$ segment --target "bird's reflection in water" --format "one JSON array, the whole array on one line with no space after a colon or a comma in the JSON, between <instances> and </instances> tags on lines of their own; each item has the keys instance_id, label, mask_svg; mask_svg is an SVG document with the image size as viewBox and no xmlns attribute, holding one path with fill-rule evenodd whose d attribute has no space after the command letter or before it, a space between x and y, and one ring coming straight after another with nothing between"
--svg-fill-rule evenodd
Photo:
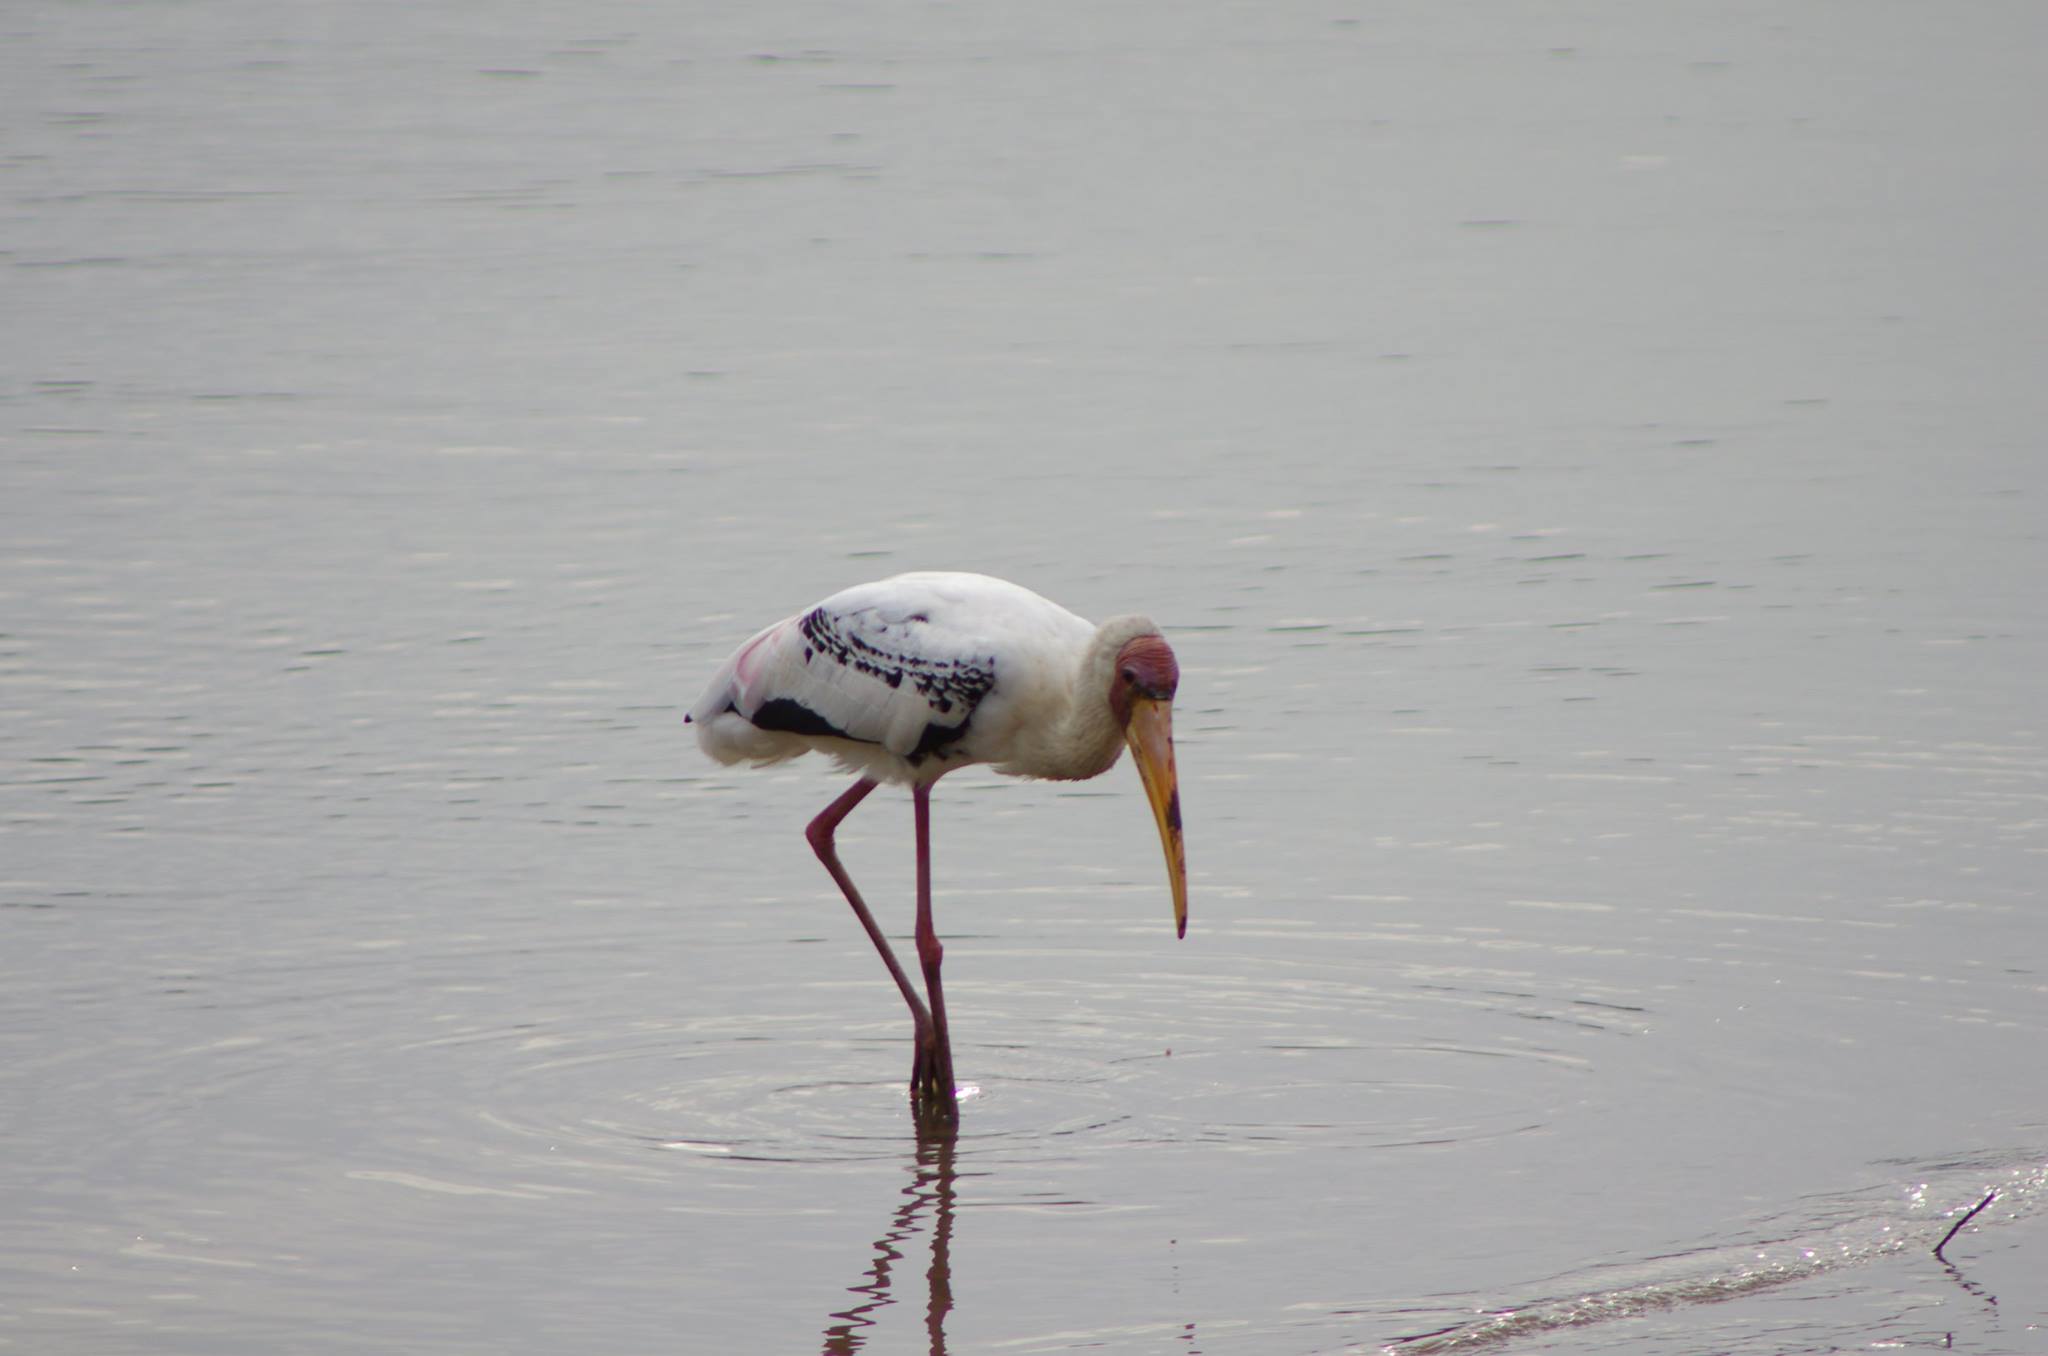
<instances>
[{"instance_id":1,"label":"bird's reflection in water","mask_svg":"<svg viewBox=\"0 0 2048 1356\"><path fill-rule=\"evenodd\" d=\"M824 1356L841 1356L861 1350L882 1309L897 1301L890 1293L896 1266L905 1259L905 1247L921 1229L920 1217L930 1210L930 1263L926 1273L926 1325L930 1356L946 1356L945 1321L951 1308L950 1251L956 1174L954 1164L957 1129L951 1126L921 1123L911 1182L902 1189L903 1201L893 1212L889 1227L873 1246L873 1259L861 1282L848 1288L862 1301L831 1316L834 1321L823 1333Z\"/></svg>"}]
</instances>

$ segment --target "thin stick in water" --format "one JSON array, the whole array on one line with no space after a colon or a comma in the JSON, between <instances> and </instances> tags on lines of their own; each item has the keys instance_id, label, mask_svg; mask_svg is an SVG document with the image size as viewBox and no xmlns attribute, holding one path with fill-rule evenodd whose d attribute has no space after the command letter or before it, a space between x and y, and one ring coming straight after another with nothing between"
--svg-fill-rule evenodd
<instances>
[{"instance_id":1,"label":"thin stick in water","mask_svg":"<svg viewBox=\"0 0 2048 1356\"><path fill-rule=\"evenodd\" d=\"M1944 1248L1969 1221L1991 1204L1997 1195L1996 1189L1992 1189L1973 1207L1959 1219L1954 1224L1933 1251L1938 1260L1947 1261L1943 1253Z\"/></svg>"}]
</instances>

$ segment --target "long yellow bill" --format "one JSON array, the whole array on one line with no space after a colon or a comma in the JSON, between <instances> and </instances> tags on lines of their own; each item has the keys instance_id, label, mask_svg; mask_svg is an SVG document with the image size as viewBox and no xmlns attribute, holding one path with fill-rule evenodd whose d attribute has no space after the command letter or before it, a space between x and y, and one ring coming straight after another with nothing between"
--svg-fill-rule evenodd
<instances>
[{"instance_id":1,"label":"long yellow bill","mask_svg":"<svg viewBox=\"0 0 2048 1356\"><path fill-rule=\"evenodd\" d=\"M1126 735L1160 831L1170 883L1178 936L1184 937L1187 926L1187 895L1185 858L1171 724L1171 706L1168 700L1139 696L1133 697Z\"/></svg>"}]
</instances>

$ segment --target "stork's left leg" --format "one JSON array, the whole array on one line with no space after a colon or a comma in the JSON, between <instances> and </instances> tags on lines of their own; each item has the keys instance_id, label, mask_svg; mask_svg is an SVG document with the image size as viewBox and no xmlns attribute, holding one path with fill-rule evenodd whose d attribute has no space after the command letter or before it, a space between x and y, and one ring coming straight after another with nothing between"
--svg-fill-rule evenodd
<instances>
[{"instance_id":1,"label":"stork's left leg","mask_svg":"<svg viewBox=\"0 0 2048 1356\"><path fill-rule=\"evenodd\" d=\"M836 853L835 834L838 825L878 784L872 779L862 778L811 821L805 832L807 839L855 912L910 1009L913 1018L917 1056L912 1078L913 1099L917 1096L918 1072L930 1062L934 1027L928 1011Z\"/></svg>"},{"instance_id":2,"label":"stork's left leg","mask_svg":"<svg viewBox=\"0 0 2048 1356\"><path fill-rule=\"evenodd\" d=\"M957 1119L958 1105L947 1019L941 981L942 946L936 934L932 917L929 805L931 786L921 783L913 786L915 824L917 909L915 941L922 967L933 1028L933 1044L929 1053L922 1051L913 1071L912 1099L919 1112L949 1123Z\"/></svg>"}]
</instances>

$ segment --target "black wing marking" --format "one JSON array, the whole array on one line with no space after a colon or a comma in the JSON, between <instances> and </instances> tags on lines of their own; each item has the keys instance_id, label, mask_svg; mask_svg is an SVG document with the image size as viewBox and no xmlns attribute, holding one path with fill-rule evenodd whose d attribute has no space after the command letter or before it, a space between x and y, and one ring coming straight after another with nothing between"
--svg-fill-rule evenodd
<instances>
[{"instance_id":1,"label":"black wing marking","mask_svg":"<svg viewBox=\"0 0 2048 1356\"><path fill-rule=\"evenodd\" d=\"M806 666L817 656L881 682L898 691L907 683L937 718L927 721L914 746L902 753L913 766L932 756L945 757L949 747L966 737L974 709L996 684L996 660L991 654L944 657L918 652L915 636L930 620L925 612L912 613L894 624L865 609L840 615L817 606L798 621ZM832 733L849 738L843 731L810 729L798 733ZM804 708L803 716L826 725L816 714ZM753 723L763 725L757 712Z\"/></svg>"},{"instance_id":2,"label":"black wing marking","mask_svg":"<svg viewBox=\"0 0 2048 1356\"><path fill-rule=\"evenodd\" d=\"M823 608L815 608L801 619L799 627L806 644L806 663L815 651L850 669L878 678L894 690L908 681L939 715L951 714L956 706L968 714L995 685L995 657L938 658L876 643ZM926 622L923 614L915 614L907 622Z\"/></svg>"},{"instance_id":3,"label":"black wing marking","mask_svg":"<svg viewBox=\"0 0 2048 1356\"><path fill-rule=\"evenodd\" d=\"M767 700L748 718L757 728L814 737L856 738L794 699L777 697Z\"/></svg>"}]
</instances>

